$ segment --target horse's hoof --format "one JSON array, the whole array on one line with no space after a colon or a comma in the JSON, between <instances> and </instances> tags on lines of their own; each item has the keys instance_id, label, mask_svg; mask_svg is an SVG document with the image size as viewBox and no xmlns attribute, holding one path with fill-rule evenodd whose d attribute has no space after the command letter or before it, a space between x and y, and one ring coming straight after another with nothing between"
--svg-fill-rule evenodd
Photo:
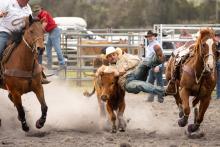
<instances>
[{"instance_id":1,"label":"horse's hoof","mask_svg":"<svg viewBox=\"0 0 220 147\"><path fill-rule=\"evenodd\" d=\"M179 118L182 118L184 116L184 112L180 111L179 114Z\"/></svg>"},{"instance_id":2,"label":"horse's hoof","mask_svg":"<svg viewBox=\"0 0 220 147\"><path fill-rule=\"evenodd\" d=\"M185 131L185 135L186 134L188 138L193 139L197 139L201 138L205 136L205 133L200 131L199 132L199 128L196 132L189 132L188 129Z\"/></svg>"},{"instance_id":3,"label":"horse's hoof","mask_svg":"<svg viewBox=\"0 0 220 147\"><path fill-rule=\"evenodd\" d=\"M199 125L191 124L189 124L188 127L188 129L187 129L189 133L195 132L199 129Z\"/></svg>"},{"instance_id":4,"label":"horse's hoof","mask_svg":"<svg viewBox=\"0 0 220 147\"><path fill-rule=\"evenodd\" d=\"M183 117L179 119L178 122L179 127L185 127L188 122L188 120Z\"/></svg>"},{"instance_id":5,"label":"horse's hoof","mask_svg":"<svg viewBox=\"0 0 220 147\"><path fill-rule=\"evenodd\" d=\"M28 132L29 131L29 127L25 124L23 125L22 126L23 131Z\"/></svg>"},{"instance_id":6,"label":"horse's hoof","mask_svg":"<svg viewBox=\"0 0 220 147\"><path fill-rule=\"evenodd\" d=\"M44 122L46 121L41 121L41 119L37 120L36 124L36 128L40 129L44 126Z\"/></svg>"}]
</instances>

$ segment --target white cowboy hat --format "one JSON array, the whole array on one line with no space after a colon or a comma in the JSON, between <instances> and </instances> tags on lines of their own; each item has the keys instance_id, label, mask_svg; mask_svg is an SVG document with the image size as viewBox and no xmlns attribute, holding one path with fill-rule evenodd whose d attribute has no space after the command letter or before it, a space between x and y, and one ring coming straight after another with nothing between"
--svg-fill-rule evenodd
<instances>
[{"instance_id":1,"label":"white cowboy hat","mask_svg":"<svg viewBox=\"0 0 220 147\"><path fill-rule=\"evenodd\" d=\"M108 47L107 46L105 56L107 57L109 55L113 53L117 53L119 57L120 56L122 55L122 51L121 48L116 47L118 48L116 48L112 46Z\"/></svg>"}]
</instances>

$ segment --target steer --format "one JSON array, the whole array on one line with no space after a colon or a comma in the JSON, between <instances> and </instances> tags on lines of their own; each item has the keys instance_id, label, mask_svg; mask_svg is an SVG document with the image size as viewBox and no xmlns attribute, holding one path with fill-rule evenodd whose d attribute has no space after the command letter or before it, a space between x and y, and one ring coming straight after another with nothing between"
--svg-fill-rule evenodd
<instances>
[{"instance_id":1,"label":"steer","mask_svg":"<svg viewBox=\"0 0 220 147\"><path fill-rule=\"evenodd\" d=\"M103 103L104 102L106 102L106 108L109 115L109 117L112 123L112 128L111 132L114 133L118 132L117 131L116 122L116 116L114 111L118 112L117 113L118 125L118 130L122 132L125 131L126 125L126 123L123 118L123 114L125 109L125 99L124 101L125 92L118 83L118 77L117 75L116 77L114 72L109 73L101 72L99 74L95 76L94 81L94 88L92 92L93 93L90 93L86 91L85 90L84 95L88 97L92 96L95 92L96 91L99 106L100 110L100 114L101 118L104 118L105 116L105 107Z\"/></svg>"}]
</instances>

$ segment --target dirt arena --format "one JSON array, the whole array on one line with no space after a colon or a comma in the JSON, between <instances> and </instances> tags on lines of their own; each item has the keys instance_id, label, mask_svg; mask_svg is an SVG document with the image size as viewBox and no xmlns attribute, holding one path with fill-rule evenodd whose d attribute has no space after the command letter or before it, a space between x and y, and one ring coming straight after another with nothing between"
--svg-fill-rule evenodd
<instances>
[{"instance_id":1,"label":"dirt arena","mask_svg":"<svg viewBox=\"0 0 220 147\"><path fill-rule=\"evenodd\" d=\"M95 95L90 98L87 98L82 95L84 88L76 88L71 84L56 80L50 84L44 86L46 101L48 105L48 116L45 126L40 130L35 129L35 122L40 116L40 106L34 94L30 93L23 96L23 104L25 108L27 121L32 130L28 133L24 133L21 129L20 123L17 119L17 111L13 105L7 97L7 92L3 90L0 90L1 99L0 104L0 116L2 120L2 126L0 129L0 146L7 147L61 147L115 147L124 146L129 147L129 145L133 147L198 147L202 146L207 147L220 146L220 101L213 99L207 111L203 124L202 123L201 128L205 133L205 137L198 139L188 139L184 133L186 128L179 128L177 124L178 114L178 110L174 100L172 97L166 97L165 102L161 104L156 101L152 103L145 102L147 94L126 94L126 102L125 117L128 123L126 132L118 132L114 134L99 129L99 114L97 101ZM92 90L92 87L87 87L88 90ZM188 121L192 123L192 118Z\"/></svg>"}]
</instances>

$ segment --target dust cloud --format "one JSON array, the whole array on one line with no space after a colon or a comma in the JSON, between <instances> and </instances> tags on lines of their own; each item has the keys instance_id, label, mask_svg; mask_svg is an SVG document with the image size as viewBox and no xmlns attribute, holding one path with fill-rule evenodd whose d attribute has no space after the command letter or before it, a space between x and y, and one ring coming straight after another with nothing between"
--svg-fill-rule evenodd
<instances>
[{"instance_id":1,"label":"dust cloud","mask_svg":"<svg viewBox=\"0 0 220 147\"><path fill-rule=\"evenodd\" d=\"M47 120L44 127L41 130L47 131L52 130L76 130L89 132L90 131L99 131L99 112L96 95L89 98L83 96L83 90L86 89L90 91L92 90L92 87L82 88L77 87L74 85L63 81L55 80L48 85L44 85L45 97L46 102L48 106L48 111ZM153 107L161 107L161 109L166 109L163 104L159 104L156 102L152 103L148 103L144 102L145 94L138 95L126 93L126 107L124 116L128 123L127 125L127 129L141 129L153 131L157 131L165 133L172 131L172 124L176 123L166 117L166 113L161 115L160 112L155 112ZM0 116L2 120L2 127L0 130L13 130L19 128L21 128L20 123L17 119L17 111L11 102L7 97L7 91L1 90L0 93L1 97L0 106ZM31 92L22 96L23 105L26 113L26 118L29 125L32 130L35 130L35 123L41 115L41 110L40 105L34 93Z\"/></svg>"}]
</instances>

